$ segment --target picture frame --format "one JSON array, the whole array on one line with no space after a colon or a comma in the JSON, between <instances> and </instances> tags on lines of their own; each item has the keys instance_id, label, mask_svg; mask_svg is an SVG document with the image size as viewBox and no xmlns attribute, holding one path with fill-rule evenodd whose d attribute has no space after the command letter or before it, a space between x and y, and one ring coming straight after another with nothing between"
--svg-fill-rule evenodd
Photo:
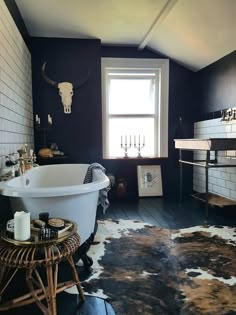
<instances>
[{"instance_id":1,"label":"picture frame","mask_svg":"<svg viewBox=\"0 0 236 315\"><path fill-rule=\"evenodd\" d=\"M139 197L152 196L163 196L162 181L161 170L161 166L159 165L138 165L137 168L138 187L138 191Z\"/></svg>"}]
</instances>

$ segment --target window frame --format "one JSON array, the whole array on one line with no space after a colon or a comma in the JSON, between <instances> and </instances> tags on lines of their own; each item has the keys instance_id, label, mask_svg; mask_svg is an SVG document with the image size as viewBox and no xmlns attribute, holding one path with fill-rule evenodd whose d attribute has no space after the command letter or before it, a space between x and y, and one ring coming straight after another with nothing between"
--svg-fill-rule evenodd
<instances>
[{"instance_id":1,"label":"window frame","mask_svg":"<svg viewBox=\"0 0 236 315\"><path fill-rule=\"evenodd\" d=\"M155 154L154 158L159 158L168 157L168 109L169 87L169 59L156 59L122 58L102 58L101 63L102 87L102 121L103 159L114 159L108 155L109 151L108 144L108 136L109 132L108 127L109 121L109 117L114 116L118 117L120 115L109 115L108 110L109 88L108 87L109 80L107 74L109 70L130 70L132 73L151 70L153 72L159 73L159 77L158 84L160 88L158 91L159 102L155 101L155 119L154 128L155 132L154 147ZM146 114L134 114L133 117L142 117L153 116L153 114L150 115ZM127 115L121 114L123 118ZM122 157L117 157L117 159L122 159ZM130 117L133 115L128 115L126 116Z\"/></svg>"}]
</instances>

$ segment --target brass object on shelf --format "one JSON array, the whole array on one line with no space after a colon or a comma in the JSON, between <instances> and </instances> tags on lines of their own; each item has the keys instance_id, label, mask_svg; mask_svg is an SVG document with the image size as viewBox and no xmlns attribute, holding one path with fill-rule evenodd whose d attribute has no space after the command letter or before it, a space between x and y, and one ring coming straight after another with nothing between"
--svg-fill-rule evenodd
<instances>
[{"instance_id":1,"label":"brass object on shelf","mask_svg":"<svg viewBox=\"0 0 236 315\"><path fill-rule=\"evenodd\" d=\"M48 148L41 148L38 153L39 156L45 158L49 157L53 157L52 150Z\"/></svg>"}]
</instances>

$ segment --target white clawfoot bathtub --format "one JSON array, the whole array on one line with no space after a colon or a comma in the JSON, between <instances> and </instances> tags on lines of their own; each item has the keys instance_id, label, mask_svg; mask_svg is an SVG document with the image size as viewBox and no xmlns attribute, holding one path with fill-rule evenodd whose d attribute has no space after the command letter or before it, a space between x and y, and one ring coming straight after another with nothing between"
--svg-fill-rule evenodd
<instances>
[{"instance_id":1,"label":"white clawfoot bathtub","mask_svg":"<svg viewBox=\"0 0 236 315\"><path fill-rule=\"evenodd\" d=\"M78 228L82 244L87 240L94 231L99 191L109 185L109 178L99 169L93 171L93 183L83 184L84 178L88 168L89 164L62 164L56 165L40 166L35 168L20 176L0 184L0 194L10 197L11 204L13 212L25 210L31 213L31 219L37 219L40 212L49 212L49 216L63 218L72 220L78 224Z\"/></svg>"}]
</instances>

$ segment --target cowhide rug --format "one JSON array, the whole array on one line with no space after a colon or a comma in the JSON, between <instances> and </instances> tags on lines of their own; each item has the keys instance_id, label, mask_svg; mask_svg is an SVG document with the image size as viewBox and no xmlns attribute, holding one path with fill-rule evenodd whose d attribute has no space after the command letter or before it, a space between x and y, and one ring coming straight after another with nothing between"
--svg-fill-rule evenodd
<instances>
[{"instance_id":1,"label":"cowhide rug","mask_svg":"<svg viewBox=\"0 0 236 315\"><path fill-rule=\"evenodd\" d=\"M139 222L126 220L112 221L106 220L98 222L98 229L94 243L91 247L89 254L94 259L93 272L90 278L82 283L84 290L86 294L98 296L106 299L113 305L116 314L121 315L152 314L179 314L183 315L188 314L198 315L203 314L236 314L236 228L213 226L198 226L177 230L172 230L155 227ZM73 287L66 292L77 293L77 288Z\"/></svg>"}]
</instances>

